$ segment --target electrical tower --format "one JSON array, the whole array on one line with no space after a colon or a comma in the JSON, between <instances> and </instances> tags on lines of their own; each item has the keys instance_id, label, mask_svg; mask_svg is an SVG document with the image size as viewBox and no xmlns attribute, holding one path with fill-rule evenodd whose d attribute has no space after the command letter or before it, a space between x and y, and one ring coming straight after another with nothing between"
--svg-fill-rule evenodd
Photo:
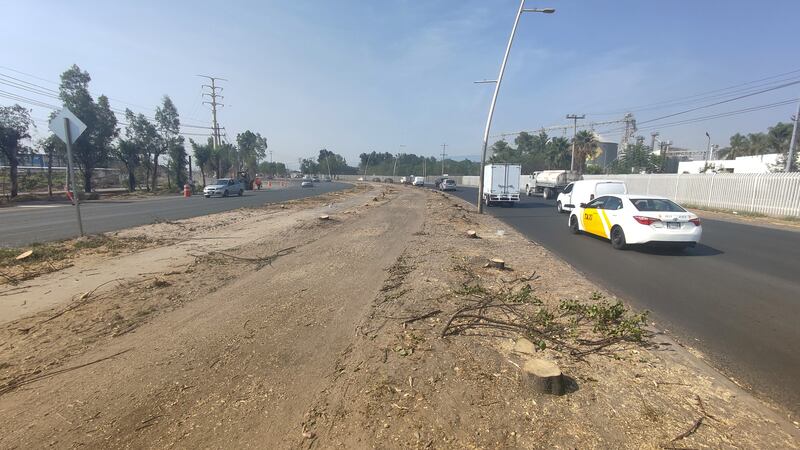
<instances>
[{"instance_id":1,"label":"electrical tower","mask_svg":"<svg viewBox=\"0 0 800 450\"><path fill-rule=\"evenodd\" d=\"M220 147L221 143L220 129L217 118L217 107L224 107L224 104L219 102L218 99L224 99L224 96L220 95L217 91L221 91L224 89L216 84L217 81L229 81L222 78L205 75L197 75L197 76L209 79L211 84L209 85L203 83L202 88L208 88L211 92L203 92L203 97L208 96L211 101L204 101L201 103L211 105L212 111L213 145L214 143L214 148Z\"/></svg>"},{"instance_id":2,"label":"electrical tower","mask_svg":"<svg viewBox=\"0 0 800 450\"><path fill-rule=\"evenodd\" d=\"M625 124L625 128L618 148L617 159L623 159L628 146L630 145L630 142L634 135L637 130L636 121L632 113L626 113L623 119Z\"/></svg>"}]
</instances>

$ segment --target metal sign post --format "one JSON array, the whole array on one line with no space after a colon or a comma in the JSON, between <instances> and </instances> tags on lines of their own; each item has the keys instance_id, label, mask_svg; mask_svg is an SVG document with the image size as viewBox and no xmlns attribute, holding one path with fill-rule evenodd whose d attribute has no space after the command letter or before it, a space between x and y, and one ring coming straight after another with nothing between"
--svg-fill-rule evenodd
<instances>
[{"instance_id":1,"label":"metal sign post","mask_svg":"<svg viewBox=\"0 0 800 450\"><path fill-rule=\"evenodd\" d=\"M72 143L69 118L65 117L63 118L66 138L67 159L69 175L71 181L74 201L75 205L80 236L84 236L84 232L83 229L79 203L80 204L74 168L72 154Z\"/></svg>"},{"instance_id":2,"label":"metal sign post","mask_svg":"<svg viewBox=\"0 0 800 450\"><path fill-rule=\"evenodd\" d=\"M86 125L67 108L63 108L50 120L49 125L50 130L66 144L67 153L68 177L71 181L73 194L73 198L75 205L80 236L84 236L82 221L80 210L77 185L73 167L72 149L72 145L75 141L86 129Z\"/></svg>"}]
</instances>

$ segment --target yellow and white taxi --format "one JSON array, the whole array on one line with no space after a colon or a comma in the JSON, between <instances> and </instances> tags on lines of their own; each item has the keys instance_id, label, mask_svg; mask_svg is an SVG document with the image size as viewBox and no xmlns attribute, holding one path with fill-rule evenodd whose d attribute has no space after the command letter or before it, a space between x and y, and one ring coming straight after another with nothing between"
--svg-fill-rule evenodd
<instances>
[{"instance_id":1,"label":"yellow and white taxi","mask_svg":"<svg viewBox=\"0 0 800 450\"><path fill-rule=\"evenodd\" d=\"M654 196L626 194L627 195L606 195L575 207L571 212L569 220L570 230L575 234L590 233L610 240L614 249L623 249L630 244L659 244L682 248L695 246L700 241L702 234L702 226L698 217L674 202L666 198Z\"/></svg>"}]
</instances>

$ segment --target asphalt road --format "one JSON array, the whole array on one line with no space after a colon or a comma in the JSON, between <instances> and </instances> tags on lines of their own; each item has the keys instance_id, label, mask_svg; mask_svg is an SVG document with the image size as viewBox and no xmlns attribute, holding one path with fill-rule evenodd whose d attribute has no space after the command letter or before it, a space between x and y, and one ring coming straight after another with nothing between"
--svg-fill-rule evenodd
<instances>
[{"instance_id":1,"label":"asphalt road","mask_svg":"<svg viewBox=\"0 0 800 450\"><path fill-rule=\"evenodd\" d=\"M641 248L623 251L614 250L607 241L584 235L571 235L567 226L568 215L556 213L554 202L535 197L524 197L516 207L490 207L487 211L561 257L600 285L639 308L650 310L660 329L665 329L682 341L700 350L716 367L741 384L787 408L795 414L800 414L800 232L783 230L728 221L703 219L703 243L696 248L680 252ZM476 188L462 188L454 193L474 204L477 194Z\"/></svg>"},{"instance_id":2,"label":"asphalt road","mask_svg":"<svg viewBox=\"0 0 800 450\"><path fill-rule=\"evenodd\" d=\"M343 183L333 182L314 183L314 188L301 188L298 183L292 182L288 187L246 191L242 197L213 198L205 199L201 194L184 199L181 195L138 199L100 200L81 203L84 231L89 234L113 231L163 220L177 220L235 209L297 199L343 189L351 185ZM16 247L36 242L42 242L77 237L78 229L74 207L66 203L33 202L22 205L0 209L0 246Z\"/></svg>"}]
</instances>

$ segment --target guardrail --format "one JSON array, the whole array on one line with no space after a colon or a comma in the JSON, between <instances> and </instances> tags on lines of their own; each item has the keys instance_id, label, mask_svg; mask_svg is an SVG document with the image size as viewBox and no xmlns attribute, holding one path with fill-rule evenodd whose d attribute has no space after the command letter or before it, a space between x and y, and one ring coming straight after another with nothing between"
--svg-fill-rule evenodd
<instances>
[{"instance_id":1,"label":"guardrail","mask_svg":"<svg viewBox=\"0 0 800 450\"><path fill-rule=\"evenodd\" d=\"M800 217L800 173L733 174L718 173L714 174L658 174L606 175L585 175L584 179L615 179L624 180L629 193L664 196L684 205L700 208L716 209L776 216Z\"/></svg>"}]
</instances>

